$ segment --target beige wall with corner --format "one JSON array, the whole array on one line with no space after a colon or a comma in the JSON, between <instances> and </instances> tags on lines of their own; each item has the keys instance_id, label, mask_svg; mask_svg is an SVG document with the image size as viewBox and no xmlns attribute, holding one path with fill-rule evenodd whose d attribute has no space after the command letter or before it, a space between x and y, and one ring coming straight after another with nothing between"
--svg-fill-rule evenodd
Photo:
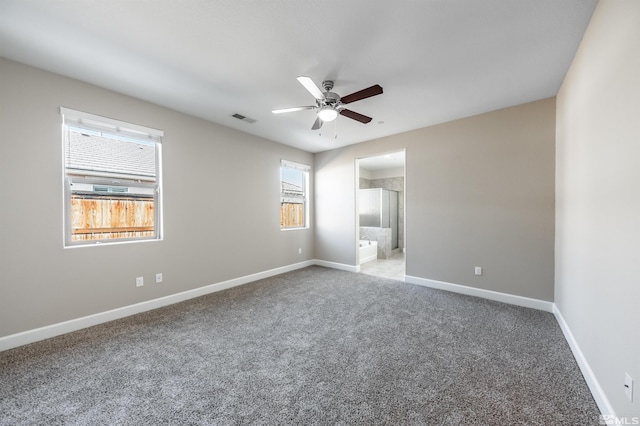
<instances>
[{"instance_id":1,"label":"beige wall with corner","mask_svg":"<svg viewBox=\"0 0 640 426\"><path fill-rule=\"evenodd\" d=\"M356 266L356 158L406 149L407 267L408 275L552 301L553 241L553 154L554 102L553 98L314 155L42 70L0 59L4 139L0 145L0 259L2 286L0 302L0 337L136 304L236 278L313 260L329 266ZM63 249L62 232L62 181L60 105L163 130L164 241ZM283 232L279 228L279 166L281 158L312 164L311 229ZM156 272L163 272L165 282L160 286L152 282ZM135 288L136 276L145 276L145 287ZM483 266L484 276L473 276L473 266Z\"/></svg>"},{"instance_id":2,"label":"beige wall with corner","mask_svg":"<svg viewBox=\"0 0 640 426\"><path fill-rule=\"evenodd\" d=\"M637 424L640 420L640 284L638 269L640 262L640 2L633 0L601 0L596 8L578 51L557 96L556 243L555 302L571 331L585 363L583 369L592 389L600 389L599 405L604 414L614 414L627 424ZM624 372L630 373L635 385L632 403L624 393Z\"/></svg>"},{"instance_id":3,"label":"beige wall with corner","mask_svg":"<svg viewBox=\"0 0 640 426\"><path fill-rule=\"evenodd\" d=\"M356 266L356 178L356 159L406 149L406 274L417 278L466 286L546 301L553 301L554 183L555 99L551 98L321 153L315 155L316 235L316 257L327 261ZM483 266L483 276L474 275L474 266Z\"/></svg>"},{"instance_id":4,"label":"beige wall with corner","mask_svg":"<svg viewBox=\"0 0 640 426\"><path fill-rule=\"evenodd\" d=\"M314 257L312 229L281 232L279 216L279 162L283 159L313 165L312 154L77 81L0 58L0 124L3 134L0 144L0 338L11 335L137 304L233 279L308 261ZM61 125L60 106L66 107L163 130L164 241L63 249L62 215L63 199ZM136 276L144 276L145 286L136 289ZM164 283L154 282L155 273L163 273Z\"/></svg>"}]
</instances>

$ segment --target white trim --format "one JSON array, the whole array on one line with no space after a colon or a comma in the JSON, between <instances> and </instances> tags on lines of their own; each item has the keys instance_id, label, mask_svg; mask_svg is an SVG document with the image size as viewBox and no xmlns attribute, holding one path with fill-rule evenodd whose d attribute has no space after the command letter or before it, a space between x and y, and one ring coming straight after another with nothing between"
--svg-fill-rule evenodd
<instances>
[{"instance_id":1,"label":"white trim","mask_svg":"<svg viewBox=\"0 0 640 426\"><path fill-rule=\"evenodd\" d=\"M569 345L588 386L602 414L605 415L616 417L614 410L612 406L583 353L558 307L554 303L553 313Z\"/></svg>"},{"instance_id":2,"label":"white trim","mask_svg":"<svg viewBox=\"0 0 640 426\"><path fill-rule=\"evenodd\" d=\"M306 164L295 162L289 160L281 159L281 167L284 167L298 170L306 172L310 172L311 168L312 167Z\"/></svg>"},{"instance_id":3,"label":"white trim","mask_svg":"<svg viewBox=\"0 0 640 426\"><path fill-rule=\"evenodd\" d=\"M245 284L258 280L310 266L315 265L352 272L360 272L360 265L351 265L314 259L264 271L155 299L34 329L0 338L0 352L89 327L162 307ZM614 410L558 307L552 302L503 293L406 275L404 281L411 284L434 288L540 310L553 313L569 345L587 384L601 412L605 415L615 416Z\"/></svg>"},{"instance_id":4,"label":"white trim","mask_svg":"<svg viewBox=\"0 0 640 426\"><path fill-rule=\"evenodd\" d=\"M316 264L315 260L309 260L229 280L155 299L111 310L50 325L3 337L0 337L0 351L8 350L13 348L64 334L147 311L237 286Z\"/></svg>"},{"instance_id":5,"label":"white trim","mask_svg":"<svg viewBox=\"0 0 640 426\"><path fill-rule=\"evenodd\" d=\"M229 280L155 299L51 325L3 337L0 337L0 351L2 351L56 336L147 311L219 291L309 266L316 265L351 272L360 272L360 265L351 265L317 259L313 259ZM540 300L448 283L411 276L405 276L405 282L484 298L545 311L553 312L553 303Z\"/></svg>"},{"instance_id":6,"label":"white trim","mask_svg":"<svg viewBox=\"0 0 640 426\"><path fill-rule=\"evenodd\" d=\"M408 283L468 295L510 304L520 306L531 308L548 312L553 312L553 302L536 299L472 287L462 285L427 279L413 276L405 275L405 282Z\"/></svg>"},{"instance_id":7,"label":"white trim","mask_svg":"<svg viewBox=\"0 0 640 426\"><path fill-rule=\"evenodd\" d=\"M376 253L369 256L367 256L362 259L360 259L360 265L377 259L377 253Z\"/></svg>"},{"instance_id":8,"label":"white trim","mask_svg":"<svg viewBox=\"0 0 640 426\"><path fill-rule=\"evenodd\" d=\"M314 265L316 265L335 269L342 270L350 272L360 272L360 265L351 265L333 262L322 260L314 259Z\"/></svg>"},{"instance_id":9,"label":"white trim","mask_svg":"<svg viewBox=\"0 0 640 426\"><path fill-rule=\"evenodd\" d=\"M551 302L471 287L412 276L405 275L405 282L407 283L429 287L462 294L474 296L496 301L540 310L553 313L560 327L594 399L599 409L603 415L616 416L613 408L573 335L569 327L556 304Z\"/></svg>"},{"instance_id":10,"label":"white trim","mask_svg":"<svg viewBox=\"0 0 640 426\"><path fill-rule=\"evenodd\" d=\"M164 131L144 126L110 118L75 110L60 106L60 114L63 115L65 123L67 124L71 121L76 121L85 122L90 125L96 125L100 127L104 126L108 128L126 133L136 134L139 136L147 136L155 138L160 138L164 137Z\"/></svg>"}]
</instances>

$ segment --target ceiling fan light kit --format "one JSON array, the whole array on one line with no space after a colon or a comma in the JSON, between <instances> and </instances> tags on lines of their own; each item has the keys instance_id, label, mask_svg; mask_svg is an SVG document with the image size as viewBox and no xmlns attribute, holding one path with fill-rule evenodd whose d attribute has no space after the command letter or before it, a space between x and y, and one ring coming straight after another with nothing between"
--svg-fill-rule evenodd
<instances>
[{"instance_id":1,"label":"ceiling fan light kit","mask_svg":"<svg viewBox=\"0 0 640 426\"><path fill-rule=\"evenodd\" d=\"M338 115L338 111L332 107L330 106L324 106L326 107L322 107L318 113L318 117L324 122L327 122L332 121L336 119Z\"/></svg>"},{"instance_id":2,"label":"ceiling fan light kit","mask_svg":"<svg viewBox=\"0 0 640 426\"><path fill-rule=\"evenodd\" d=\"M370 122L372 118L348 109L343 105L384 93L381 85L375 85L351 94L341 98L338 94L332 92L334 82L330 80L323 81L322 85L324 92L316 85L310 77L305 76L301 76L296 79L313 95L316 100L316 105L278 109L271 111L275 114L291 112L310 109L317 109L318 111L316 120L312 126L312 130L316 130L320 129L323 123L335 120L339 114L365 124Z\"/></svg>"}]
</instances>

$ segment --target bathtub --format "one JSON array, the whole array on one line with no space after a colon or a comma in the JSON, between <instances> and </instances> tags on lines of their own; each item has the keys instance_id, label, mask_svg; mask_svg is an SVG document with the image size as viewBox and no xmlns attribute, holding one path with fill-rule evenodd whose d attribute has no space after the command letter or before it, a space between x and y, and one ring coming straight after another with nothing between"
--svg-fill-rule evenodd
<instances>
[{"instance_id":1,"label":"bathtub","mask_svg":"<svg viewBox=\"0 0 640 426\"><path fill-rule=\"evenodd\" d=\"M359 263L361 264L377 259L377 241L363 240L359 240Z\"/></svg>"}]
</instances>

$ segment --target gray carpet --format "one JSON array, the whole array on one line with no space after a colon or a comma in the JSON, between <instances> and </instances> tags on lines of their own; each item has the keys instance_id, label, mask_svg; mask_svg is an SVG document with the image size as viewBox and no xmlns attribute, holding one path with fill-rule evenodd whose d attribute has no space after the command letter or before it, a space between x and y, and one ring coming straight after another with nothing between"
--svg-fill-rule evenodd
<instances>
[{"instance_id":1,"label":"gray carpet","mask_svg":"<svg viewBox=\"0 0 640 426\"><path fill-rule=\"evenodd\" d=\"M599 412L552 314L403 283L397 281L318 267L310 267L145 313L0 353L0 424L156 425L161 424L351 424L508 425L598 425Z\"/></svg>"}]
</instances>

